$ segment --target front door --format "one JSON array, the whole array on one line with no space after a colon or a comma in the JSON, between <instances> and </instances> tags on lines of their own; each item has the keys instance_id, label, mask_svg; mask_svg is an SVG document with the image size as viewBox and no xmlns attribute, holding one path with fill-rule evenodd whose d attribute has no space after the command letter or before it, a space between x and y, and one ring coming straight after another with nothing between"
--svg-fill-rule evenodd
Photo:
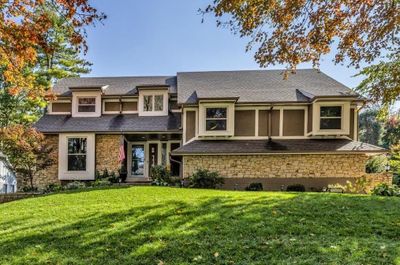
<instances>
[{"instance_id":1,"label":"front door","mask_svg":"<svg viewBox=\"0 0 400 265\"><path fill-rule=\"evenodd\" d=\"M131 177L144 177L145 175L145 145L143 144L132 144L131 159L131 167L130 174L131 172Z\"/></svg>"}]
</instances>

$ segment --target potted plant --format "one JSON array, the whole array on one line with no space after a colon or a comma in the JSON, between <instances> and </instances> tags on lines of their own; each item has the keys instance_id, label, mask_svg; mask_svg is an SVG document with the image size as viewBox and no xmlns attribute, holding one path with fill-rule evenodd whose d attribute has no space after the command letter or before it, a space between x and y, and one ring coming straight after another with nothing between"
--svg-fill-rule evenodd
<instances>
[{"instance_id":1,"label":"potted plant","mask_svg":"<svg viewBox=\"0 0 400 265\"><path fill-rule=\"evenodd\" d=\"M125 182L127 178L127 169L125 165L123 164L122 164L119 170L119 176L121 180L121 182Z\"/></svg>"}]
</instances>

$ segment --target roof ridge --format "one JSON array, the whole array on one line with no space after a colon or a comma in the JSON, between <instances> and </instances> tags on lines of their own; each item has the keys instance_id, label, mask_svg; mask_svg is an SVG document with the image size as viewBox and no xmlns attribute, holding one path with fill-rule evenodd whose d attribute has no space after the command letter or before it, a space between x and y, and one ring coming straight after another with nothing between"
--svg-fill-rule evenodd
<instances>
[{"instance_id":1,"label":"roof ridge","mask_svg":"<svg viewBox=\"0 0 400 265\"><path fill-rule=\"evenodd\" d=\"M177 72L177 74L197 73L226 73L233 72L231 73L238 72L271 72L275 71L276 72L281 71L285 71L289 69L243 69L241 70L224 70L206 71L208 70L202 71L189 71ZM318 69L310 68L300 68L302 69L297 69L294 71L317 71L322 72Z\"/></svg>"}]
</instances>

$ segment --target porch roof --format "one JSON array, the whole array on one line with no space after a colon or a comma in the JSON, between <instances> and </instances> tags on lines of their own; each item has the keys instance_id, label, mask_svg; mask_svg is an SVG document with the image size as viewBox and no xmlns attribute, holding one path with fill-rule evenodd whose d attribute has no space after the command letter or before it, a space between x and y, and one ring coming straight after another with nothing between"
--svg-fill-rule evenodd
<instances>
[{"instance_id":1,"label":"porch roof","mask_svg":"<svg viewBox=\"0 0 400 265\"><path fill-rule=\"evenodd\" d=\"M285 153L287 154L294 153L304 154L311 153L383 153L388 151L383 148L361 142L343 139L288 139L286 140L273 140L269 142L266 140L199 140L191 142L177 149L172 152L173 155L208 155L231 154L276 154Z\"/></svg>"},{"instance_id":2,"label":"porch roof","mask_svg":"<svg viewBox=\"0 0 400 265\"><path fill-rule=\"evenodd\" d=\"M43 133L53 133L76 132L117 132L121 133L136 132L180 132L180 113L171 113L167 116L142 117L135 114L102 115L101 117L73 117L70 115L44 115L35 125L36 128Z\"/></svg>"}]
</instances>

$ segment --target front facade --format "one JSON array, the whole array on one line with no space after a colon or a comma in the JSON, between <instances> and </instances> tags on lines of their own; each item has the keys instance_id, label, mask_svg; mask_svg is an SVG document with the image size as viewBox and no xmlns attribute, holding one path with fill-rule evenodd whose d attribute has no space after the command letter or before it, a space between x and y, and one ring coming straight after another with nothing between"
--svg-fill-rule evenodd
<instances>
[{"instance_id":1,"label":"front facade","mask_svg":"<svg viewBox=\"0 0 400 265\"><path fill-rule=\"evenodd\" d=\"M52 88L58 99L49 105L47 113L37 122L36 127L45 134L58 153L58 162L40 176L35 183L39 186L73 180L93 180L97 171L126 171L127 181L134 182L150 181L150 168L155 165L162 165L170 169L173 175L185 178L200 168L218 171L225 179L225 188L242 189L252 182L261 182L266 189L281 189L288 185L300 183L311 189L318 189L329 184L343 183L366 175L365 164L369 155L386 152L378 147L358 142L358 114L364 103L363 99L343 85L317 70L298 70L295 75L290 75L288 80L283 80L282 71L244 71L179 73L175 76L149 77L74 78L63 79ZM375 177L389 182L389 178Z\"/></svg>"}]
</instances>

